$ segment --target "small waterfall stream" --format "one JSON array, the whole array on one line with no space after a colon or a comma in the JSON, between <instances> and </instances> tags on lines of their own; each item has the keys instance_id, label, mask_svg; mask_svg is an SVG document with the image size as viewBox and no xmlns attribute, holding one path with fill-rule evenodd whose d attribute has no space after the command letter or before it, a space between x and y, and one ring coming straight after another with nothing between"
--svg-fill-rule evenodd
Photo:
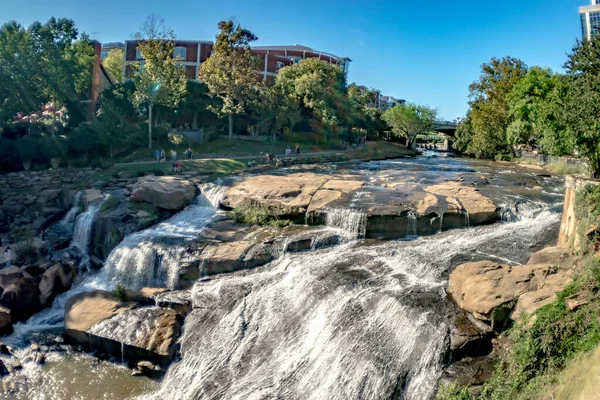
<instances>
[{"instance_id":1,"label":"small waterfall stream","mask_svg":"<svg viewBox=\"0 0 600 400\"><path fill-rule=\"evenodd\" d=\"M410 210L407 214L407 236L410 237L416 237L417 235L417 218L414 212Z\"/></svg>"},{"instance_id":2,"label":"small waterfall stream","mask_svg":"<svg viewBox=\"0 0 600 400\"><path fill-rule=\"evenodd\" d=\"M71 208L59 223L66 227L70 227L74 223L76 218L81 211L81 203L83 195L83 191L79 191L74 194L73 200L73 204Z\"/></svg>"},{"instance_id":3,"label":"small waterfall stream","mask_svg":"<svg viewBox=\"0 0 600 400\"><path fill-rule=\"evenodd\" d=\"M339 208L337 209L332 209L327 211L326 218L326 226L330 228L340 229L346 232L354 239L362 238L365 236L367 221L367 215L361 211L347 208Z\"/></svg>"},{"instance_id":4,"label":"small waterfall stream","mask_svg":"<svg viewBox=\"0 0 600 400\"><path fill-rule=\"evenodd\" d=\"M206 184L201 188L201 193L192 204L169 219L147 229L127 236L108 256L103 271L107 280L107 286L112 287L117 284L121 284L128 288L157 287L175 288L179 278L179 262L182 256L188 248L198 237L200 233L217 215L216 207L220 202L226 189L221 186L212 184Z\"/></svg>"}]
</instances>

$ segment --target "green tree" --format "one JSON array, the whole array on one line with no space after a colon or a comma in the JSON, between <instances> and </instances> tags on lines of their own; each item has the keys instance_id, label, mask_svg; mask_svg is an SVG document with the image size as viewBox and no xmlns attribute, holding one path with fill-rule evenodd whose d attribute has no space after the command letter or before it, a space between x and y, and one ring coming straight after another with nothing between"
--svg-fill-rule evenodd
<instances>
[{"instance_id":1,"label":"green tree","mask_svg":"<svg viewBox=\"0 0 600 400\"><path fill-rule=\"evenodd\" d=\"M111 74L115 78L117 82L121 82L123 77L124 57L124 53L122 49L114 49L110 50L107 56L103 61L104 66Z\"/></svg>"},{"instance_id":2,"label":"green tree","mask_svg":"<svg viewBox=\"0 0 600 400\"><path fill-rule=\"evenodd\" d=\"M279 71L274 84L279 86L284 94L290 97L300 105L301 109L308 111L317 121L325 125L327 131L338 126L343 120L342 114L347 106L345 73L337 66L315 58L310 58L293 65L284 67Z\"/></svg>"},{"instance_id":3,"label":"green tree","mask_svg":"<svg viewBox=\"0 0 600 400\"><path fill-rule=\"evenodd\" d=\"M134 35L138 43L138 47L144 63L136 63L132 65L133 71L133 78L135 85L135 91L133 95L133 102L137 107L148 106L148 148L152 149L153 106L158 105L173 108L177 107L180 101L185 97L187 85L186 71L184 66L179 63L177 59L173 57L175 34L170 28L166 28L163 20L156 16L152 15L144 22L139 32Z\"/></svg>"},{"instance_id":4,"label":"green tree","mask_svg":"<svg viewBox=\"0 0 600 400\"><path fill-rule=\"evenodd\" d=\"M197 81L188 81L187 92L186 96L181 103L179 107L179 113L184 116L191 117L192 119L192 129L197 130L200 122L202 123L212 115L214 119L214 113L209 109L212 107L220 107L220 100L217 98L211 97L208 87L205 83Z\"/></svg>"},{"instance_id":5,"label":"green tree","mask_svg":"<svg viewBox=\"0 0 600 400\"><path fill-rule=\"evenodd\" d=\"M415 145L417 135L427 132L430 130L436 118L437 114L436 110L426 106L413 103L406 103L387 109L382 115L382 119L387 122L392 129L393 133L398 136L407 138L407 148L411 148Z\"/></svg>"},{"instance_id":6,"label":"green tree","mask_svg":"<svg viewBox=\"0 0 600 400\"><path fill-rule=\"evenodd\" d=\"M498 154L506 154L512 152L507 137L507 129L511 121L508 99L508 95L513 88L527 73L527 67L521 60L510 57L505 57L501 59L493 58L489 63L483 64L480 78L469 86L470 126L472 133L466 152L479 158L492 158Z\"/></svg>"},{"instance_id":7,"label":"green tree","mask_svg":"<svg viewBox=\"0 0 600 400\"><path fill-rule=\"evenodd\" d=\"M563 132L566 128L561 117L561 99L564 89L564 79L559 75L546 68L532 67L528 72L513 88L508 94L509 114L512 120L507 129L507 141L514 148L524 145L530 148L538 146L546 153L557 155L562 155L572 150L568 141L556 140L557 136L564 139Z\"/></svg>"},{"instance_id":8,"label":"green tree","mask_svg":"<svg viewBox=\"0 0 600 400\"><path fill-rule=\"evenodd\" d=\"M278 85L264 86L259 88L257 99L253 105L253 117L257 120L256 125L259 130L271 134L275 142L277 133L281 131L283 127L288 127L291 131L294 125L301 120L301 116L299 107L295 99L285 93L282 87Z\"/></svg>"},{"instance_id":9,"label":"green tree","mask_svg":"<svg viewBox=\"0 0 600 400\"><path fill-rule=\"evenodd\" d=\"M218 115L222 116L227 115L229 126L229 140L233 139L233 116L245 113L247 108L256 97L256 87L258 83L257 72L259 68L259 61L251 54L250 43L258 39L250 30L242 29L241 25L230 20L219 22L218 27L220 31L216 38L212 54L201 66L198 78L207 85L212 95L218 97L222 102L217 106L211 104L210 109Z\"/></svg>"},{"instance_id":10,"label":"green tree","mask_svg":"<svg viewBox=\"0 0 600 400\"><path fill-rule=\"evenodd\" d=\"M593 178L600 178L600 37L596 37L591 40L576 43L565 65L568 75L568 99L565 105L565 116L573 139L573 143L580 156L587 160Z\"/></svg>"}]
</instances>

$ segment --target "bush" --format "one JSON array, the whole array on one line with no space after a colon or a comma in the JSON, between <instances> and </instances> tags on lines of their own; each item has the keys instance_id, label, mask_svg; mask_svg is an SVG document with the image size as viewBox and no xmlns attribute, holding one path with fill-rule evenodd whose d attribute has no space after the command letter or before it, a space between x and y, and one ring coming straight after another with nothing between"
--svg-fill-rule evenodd
<instances>
[{"instance_id":1,"label":"bush","mask_svg":"<svg viewBox=\"0 0 600 400\"><path fill-rule=\"evenodd\" d=\"M600 225L600 185L587 185L576 192L574 209L575 213L575 217L578 222L578 232L580 239L580 243L583 243L584 250L593 242L600 239L595 236L585 238L585 233L589 228Z\"/></svg>"},{"instance_id":2,"label":"bush","mask_svg":"<svg viewBox=\"0 0 600 400\"><path fill-rule=\"evenodd\" d=\"M156 176L164 176L165 174L164 170L160 169L156 168L158 169L153 169L151 172Z\"/></svg>"},{"instance_id":3,"label":"bush","mask_svg":"<svg viewBox=\"0 0 600 400\"><path fill-rule=\"evenodd\" d=\"M49 161L53 159L66 157L68 146L66 138L58 136L46 136L39 139L39 143L42 155Z\"/></svg>"},{"instance_id":4,"label":"bush","mask_svg":"<svg viewBox=\"0 0 600 400\"><path fill-rule=\"evenodd\" d=\"M146 174L146 172L142 170L137 170L135 174L136 177L144 177Z\"/></svg>"},{"instance_id":5,"label":"bush","mask_svg":"<svg viewBox=\"0 0 600 400\"><path fill-rule=\"evenodd\" d=\"M293 225L293 221L286 219L280 219L269 211L268 208L260 206L246 206L234 209L233 214L233 219L237 222L242 224L266 226L264 225L283 227Z\"/></svg>"},{"instance_id":6,"label":"bush","mask_svg":"<svg viewBox=\"0 0 600 400\"><path fill-rule=\"evenodd\" d=\"M115 288L112 293L114 298L119 301L122 302L128 301L129 299L126 289L122 285L118 284Z\"/></svg>"},{"instance_id":7,"label":"bush","mask_svg":"<svg viewBox=\"0 0 600 400\"><path fill-rule=\"evenodd\" d=\"M103 212L112 210L116 208L120 204L120 200L113 196L110 196L107 200L103 202L101 208L100 206L100 211Z\"/></svg>"},{"instance_id":8,"label":"bush","mask_svg":"<svg viewBox=\"0 0 600 400\"><path fill-rule=\"evenodd\" d=\"M23 163L24 169L29 169L26 163L36 159L40 158L41 154L38 142L30 137L26 136L16 140L14 144L14 148L16 152L18 157Z\"/></svg>"}]
</instances>

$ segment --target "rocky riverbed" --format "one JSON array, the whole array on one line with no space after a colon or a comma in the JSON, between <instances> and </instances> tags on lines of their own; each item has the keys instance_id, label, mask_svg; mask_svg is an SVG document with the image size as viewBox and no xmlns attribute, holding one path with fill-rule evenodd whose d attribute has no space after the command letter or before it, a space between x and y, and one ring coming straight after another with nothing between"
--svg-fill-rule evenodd
<instances>
[{"instance_id":1,"label":"rocky riverbed","mask_svg":"<svg viewBox=\"0 0 600 400\"><path fill-rule=\"evenodd\" d=\"M562 180L535 169L459 159L422 157L414 159L288 167L259 173L250 172L215 182L201 176L133 178L98 190L82 191L80 208L57 223L71 235L60 242L60 231L45 259L0 271L4 327L13 358L26 368L7 371L5 393L23 398L43 398L43 385L52 386L60 399L72 392L84 399L97 395L76 379L59 378L69 364L89 359L78 351L88 351L100 358L95 375L122 398L142 394L156 398L239 398L251 396L305 398L306 392L320 398L431 398L440 378L467 379L475 371L488 371L493 367L494 341L500 327L551 300L570 278L557 261L570 256L563 247L534 253L556 242L562 201ZM233 218L248 211L265 213L267 226L243 225ZM127 365L134 372L162 380L159 384L126 375L115 363ZM22 354L32 351L32 341L51 367ZM39 382L40 392L23 382ZM56 390L57 379L65 386Z\"/></svg>"}]
</instances>

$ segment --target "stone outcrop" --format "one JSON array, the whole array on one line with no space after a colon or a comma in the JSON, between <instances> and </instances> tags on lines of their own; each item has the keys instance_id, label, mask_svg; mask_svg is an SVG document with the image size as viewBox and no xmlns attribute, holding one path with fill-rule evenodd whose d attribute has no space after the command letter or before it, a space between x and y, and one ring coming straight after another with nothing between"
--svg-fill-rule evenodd
<instances>
[{"instance_id":1,"label":"stone outcrop","mask_svg":"<svg viewBox=\"0 0 600 400\"><path fill-rule=\"evenodd\" d=\"M153 297L162 294L165 289L144 289L138 292L128 291L126 301L118 301L112 293L99 290L77 294L68 299L65 309L65 328L67 337L73 342L106 354L117 356L127 360L132 364L145 360L164 366L168 365L174 358L176 351L176 345L183 323L183 316L173 308L161 307L154 305Z\"/></svg>"},{"instance_id":2,"label":"stone outcrop","mask_svg":"<svg viewBox=\"0 0 600 400\"><path fill-rule=\"evenodd\" d=\"M569 271L558 267L555 263L535 264L512 266L501 264L491 261L480 261L461 264L450 274L449 287L449 292L460 307L482 321L502 324L509 318L516 320L525 313L531 313L554 300L557 292L561 291L571 280ZM543 259L543 255L533 256L532 260ZM542 250L547 255L551 250Z\"/></svg>"},{"instance_id":3,"label":"stone outcrop","mask_svg":"<svg viewBox=\"0 0 600 400\"><path fill-rule=\"evenodd\" d=\"M231 188L222 201L223 206L230 208L235 208L247 206L264 207L271 213L279 218L295 218L304 216L309 212L313 213L318 211L347 194L363 186L363 182L358 181L348 178L311 173L295 173L283 176L261 175L248 177Z\"/></svg>"},{"instance_id":4,"label":"stone outcrop","mask_svg":"<svg viewBox=\"0 0 600 400\"><path fill-rule=\"evenodd\" d=\"M169 176L147 176L138 179L133 187L130 200L140 202L146 202L167 210L180 210L190 203L194 199L196 192L196 187L191 181Z\"/></svg>"},{"instance_id":5,"label":"stone outcrop","mask_svg":"<svg viewBox=\"0 0 600 400\"><path fill-rule=\"evenodd\" d=\"M40 310L39 292L38 285L34 278L18 267L11 267L0 270L0 287L1 291L0 298L0 305L10 310L11 318L12 322L25 320Z\"/></svg>"},{"instance_id":6,"label":"stone outcrop","mask_svg":"<svg viewBox=\"0 0 600 400\"><path fill-rule=\"evenodd\" d=\"M42 274L39 286L40 306L45 307L49 306L57 295L64 292L70 288L76 275L76 269L68 265L57 263L50 267Z\"/></svg>"}]
</instances>

